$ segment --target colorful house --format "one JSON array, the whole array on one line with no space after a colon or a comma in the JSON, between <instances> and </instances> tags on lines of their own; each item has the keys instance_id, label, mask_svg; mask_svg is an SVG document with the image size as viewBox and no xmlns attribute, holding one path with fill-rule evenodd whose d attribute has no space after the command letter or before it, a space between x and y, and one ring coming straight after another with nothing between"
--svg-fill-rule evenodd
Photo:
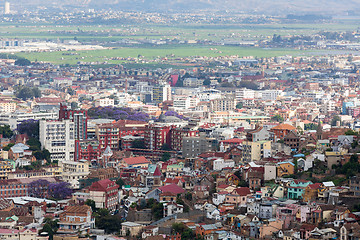
<instances>
[{"instance_id":1,"label":"colorful house","mask_svg":"<svg viewBox=\"0 0 360 240\"><path fill-rule=\"evenodd\" d=\"M301 180L297 180L297 179L290 182L287 189L287 197L290 199L302 199L304 196L304 194L306 187L312 183L311 181Z\"/></svg>"}]
</instances>

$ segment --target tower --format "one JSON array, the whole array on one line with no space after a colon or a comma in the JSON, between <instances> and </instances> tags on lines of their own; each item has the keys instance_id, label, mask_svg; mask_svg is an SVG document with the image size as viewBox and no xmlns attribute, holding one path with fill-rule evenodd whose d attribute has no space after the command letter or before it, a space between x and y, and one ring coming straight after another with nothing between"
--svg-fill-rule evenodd
<instances>
[{"instance_id":1,"label":"tower","mask_svg":"<svg viewBox=\"0 0 360 240\"><path fill-rule=\"evenodd\" d=\"M6 1L5 0L4 13L5 14L10 14L10 2Z\"/></svg>"}]
</instances>

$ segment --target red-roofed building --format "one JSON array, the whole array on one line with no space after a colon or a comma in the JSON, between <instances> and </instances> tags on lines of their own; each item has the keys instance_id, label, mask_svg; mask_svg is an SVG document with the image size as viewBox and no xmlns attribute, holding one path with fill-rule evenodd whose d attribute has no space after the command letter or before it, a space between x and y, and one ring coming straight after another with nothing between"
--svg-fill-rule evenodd
<instances>
[{"instance_id":1,"label":"red-roofed building","mask_svg":"<svg viewBox=\"0 0 360 240\"><path fill-rule=\"evenodd\" d=\"M119 142L121 137L129 135L135 136L133 135L143 136L144 134L145 127L147 124L147 122L138 121L130 120L120 120L116 122L100 124L96 126L96 135L99 141L101 149L104 150L108 145L113 150L119 150Z\"/></svg>"},{"instance_id":2,"label":"red-roofed building","mask_svg":"<svg viewBox=\"0 0 360 240\"><path fill-rule=\"evenodd\" d=\"M119 201L118 194L119 184L118 186L115 182L108 179L104 179L99 181L92 184L89 189L90 191L90 197L94 202L95 200L96 208L105 208L109 210L110 211L114 211Z\"/></svg>"},{"instance_id":3,"label":"red-roofed building","mask_svg":"<svg viewBox=\"0 0 360 240\"><path fill-rule=\"evenodd\" d=\"M169 192L175 194L181 194L185 192L183 188L180 187L176 184L168 184L170 185L166 185L159 188L160 191L164 193L167 192Z\"/></svg>"},{"instance_id":4,"label":"red-roofed building","mask_svg":"<svg viewBox=\"0 0 360 240\"><path fill-rule=\"evenodd\" d=\"M247 198L251 193L249 188L245 187L241 187L234 189L230 194L226 195L225 202L227 204L233 204L237 206L245 206L247 203Z\"/></svg>"},{"instance_id":5,"label":"red-roofed building","mask_svg":"<svg viewBox=\"0 0 360 240\"><path fill-rule=\"evenodd\" d=\"M274 127L270 129L270 132L273 134L272 139L275 141L279 140L284 139L284 137L291 131L295 131L296 133L296 128L294 126L287 124L279 124L279 125Z\"/></svg>"},{"instance_id":6,"label":"red-roofed building","mask_svg":"<svg viewBox=\"0 0 360 240\"><path fill-rule=\"evenodd\" d=\"M150 163L149 159L148 161L144 156L137 156L139 157L134 157L124 158L121 160L120 165L122 165L126 167L146 168L147 168Z\"/></svg>"}]
</instances>

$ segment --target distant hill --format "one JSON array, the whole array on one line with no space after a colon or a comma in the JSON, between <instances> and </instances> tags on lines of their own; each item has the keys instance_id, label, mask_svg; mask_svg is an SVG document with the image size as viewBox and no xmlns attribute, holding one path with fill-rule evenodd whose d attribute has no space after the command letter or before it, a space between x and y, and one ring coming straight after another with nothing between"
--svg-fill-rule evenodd
<instances>
[{"instance_id":1,"label":"distant hill","mask_svg":"<svg viewBox=\"0 0 360 240\"><path fill-rule=\"evenodd\" d=\"M208 9L217 10L240 11L254 13L290 14L309 13L317 13L326 14L343 13L349 11L356 11L360 10L360 0L170 0L88 0L49 0L45 1L41 0L19 0L15 2L24 5L86 5L90 7L101 8L107 8L109 7L117 9L136 10L163 11L185 11L210 10Z\"/></svg>"}]
</instances>

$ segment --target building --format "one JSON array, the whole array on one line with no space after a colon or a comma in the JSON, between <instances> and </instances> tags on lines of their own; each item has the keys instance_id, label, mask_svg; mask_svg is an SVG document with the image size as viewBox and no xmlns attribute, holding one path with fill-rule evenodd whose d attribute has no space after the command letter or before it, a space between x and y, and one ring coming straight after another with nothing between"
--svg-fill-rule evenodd
<instances>
[{"instance_id":1,"label":"building","mask_svg":"<svg viewBox=\"0 0 360 240\"><path fill-rule=\"evenodd\" d=\"M96 202L95 203L96 208L105 208L112 212L115 210L119 202L119 196L118 191L119 187L115 182L108 179L104 179L99 181L92 184L89 189L90 193L90 199Z\"/></svg>"},{"instance_id":2,"label":"building","mask_svg":"<svg viewBox=\"0 0 360 240\"><path fill-rule=\"evenodd\" d=\"M210 111L220 111L218 112L225 111L233 111L236 107L236 101L234 96L230 95L227 95L222 98L215 99L210 101Z\"/></svg>"},{"instance_id":3,"label":"building","mask_svg":"<svg viewBox=\"0 0 360 240\"><path fill-rule=\"evenodd\" d=\"M129 222L129 221L127 222L123 222L121 225L121 235L124 236L129 236L134 237L138 235L140 233L144 226L140 224L133 222Z\"/></svg>"},{"instance_id":4,"label":"building","mask_svg":"<svg viewBox=\"0 0 360 240\"><path fill-rule=\"evenodd\" d=\"M52 111L48 111L50 112L34 112L30 113L24 112L1 113L0 116L0 124L3 125L9 125L12 130L16 129L18 124L24 121L29 120L56 120L58 117L58 112Z\"/></svg>"},{"instance_id":5,"label":"building","mask_svg":"<svg viewBox=\"0 0 360 240\"><path fill-rule=\"evenodd\" d=\"M172 128L171 126L166 126L150 125L146 127L144 134L144 138L145 146L147 149L154 150L159 150L164 146L162 145L166 144L171 147L171 141L170 132Z\"/></svg>"},{"instance_id":6,"label":"building","mask_svg":"<svg viewBox=\"0 0 360 240\"><path fill-rule=\"evenodd\" d=\"M75 140L74 123L70 120L40 120L39 129L40 142L43 149L47 149L50 153L51 162L56 161L69 161L74 159L75 144Z\"/></svg>"},{"instance_id":7,"label":"building","mask_svg":"<svg viewBox=\"0 0 360 240\"><path fill-rule=\"evenodd\" d=\"M88 118L86 110L73 110L67 109L67 106L60 104L59 119L60 120L71 119L74 124L75 140L83 140L87 139L87 122Z\"/></svg>"},{"instance_id":8,"label":"building","mask_svg":"<svg viewBox=\"0 0 360 240\"><path fill-rule=\"evenodd\" d=\"M198 156L200 154L206 152L215 151L217 148L217 140L214 138L209 138L205 136L207 135L199 133L201 134L199 136L183 137L182 156L188 158L194 158Z\"/></svg>"},{"instance_id":9,"label":"building","mask_svg":"<svg viewBox=\"0 0 360 240\"><path fill-rule=\"evenodd\" d=\"M21 197L28 196L27 192L28 188L26 183L23 183L17 179L10 179L6 180L0 180L0 197L1 199L6 198Z\"/></svg>"},{"instance_id":10,"label":"building","mask_svg":"<svg viewBox=\"0 0 360 240\"><path fill-rule=\"evenodd\" d=\"M178 204L175 202L166 202L164 203L163 204L164 207L163 212L163 217L165 217L173 215L179 213L183 213L183 209L184 209L183 205L179 204Z\"/></svg>"},{"instance_id":11,"label":"building","mask_svg":"<svg viewBox=\"0 0 360 240\"><path fill-rule=\"evenodd\" d=\"M57 233L58 234L78 234L82 235L89 234L91 228L95 228L95 219L92 215L92 210L90 206L86 205L80 206L68 206L65 211L60 214L58 223L59 227Z\"/></svg>"},{"instance_id":12,"label":"building","mask_svg":"<svg viewBox=\"0 0 360 240\"><path fill-rule=\"evenodd\" d=\"M172 99L171 90L170 84L169 86L168 84L166 85L154 86L153 89L153 102L156 103L161 103L165 101L168 101Z\"/></svg>"},{"instance_id":13,"label":"building","mask_svg":"<svg viewBox=\"0 0 360 240\"><path fill-rule=\"evenodd\" d=\"M108 146L113 150L118 150L120 146L119 143L121 137L130 135L134 136L135 135L143 136L146 129L147 122L128 120L120 120L113 123L108 123L100 124L96 125L96 136L98 140L100 145L100 149L103 150Z\"/></svg>"},{"instance_id":14,"label":"building","mask_svg":"<svg viewBox=\"0 0 360 240\"><path fill-rule=\"evenodd\" d=\"M360 196L360 180L359 176L354 176L350 178L349 183L350 190L353 194L355 196Z\"/></svg>"},{"instance_id":15,"label":"building","mask_svg":"<svg viewBox=\"0 0 360 240\"><path fill-rule=\"evenodd\" d=\"M259 141L255 142L245 141L241 144L242 154L242 158L244 162L249 162L258 161L264 158L272 157L271 156L271 141L262 140L264 141Z\"/></svg>"},{"instance_id":16,"label":"building","mask_svg":"<svg viewBox=\"0 0 360 240\"><path fill-rule=\"evenodd\" d=\"M79 161L80 159L84 159L88 161L96 160L101 157L101 150L100 145L98 140L76 140L75 143L75 161Z\"/></svg>"},{"instance_id":17,"label":"building","mask_svg":"<svg viewBox=\"0 0 360 240\"><path fill-rule=\"evenodd\" d=\"M101 98L103 99L99 99L95 101L95 107L103 107L110 106L114 107L115 105L114 99L108 98Z\"/></svg>"},{"instance_id":18,"label":"building","mask_svg":"<svg viewBox=\"0 0 360 240\"><path fill-rule=\"evenodd\" d=\"M10 14L11 13L10 6L10 2L6 1L5 0L4 13L5 14Z\"/></svg>"},{"instance_id":19,"label":"building","mask_svg":"<svg viewBox=\"0 0 360 240\"><path fill-rule=\"evenodd\" d=\"M0 112L5 113L11 113L16 111L16 106L18 105L14 102L6 101L0 101Z\"/></svg>"},{"instance_id":20,"label":"building","mask_svg":"<svg viewBox=\"0 0 360 240\"><path fill-rule=\"evenodd\" d=\"M62 180L70 184L73 189L79 189L80 187L79 180L84 179L90 174L89 169L89 161L85 160L80 160L78 161L61 161L59 162L59 166L61 169L61 174Z\"/></svg>"},{"instance_id":21,"label":"building","mask_svg":"<svg viewBox=\"0 0 360 240\"><path fill-rule=\"evenodd\" d=\"M291 131L295 131L296 133L296 128L294 126L287 124L279 124L279 125L270 129L271 135L271 137L275 142L279 140L283 140Z\"/></svg>"}]
</instances>

